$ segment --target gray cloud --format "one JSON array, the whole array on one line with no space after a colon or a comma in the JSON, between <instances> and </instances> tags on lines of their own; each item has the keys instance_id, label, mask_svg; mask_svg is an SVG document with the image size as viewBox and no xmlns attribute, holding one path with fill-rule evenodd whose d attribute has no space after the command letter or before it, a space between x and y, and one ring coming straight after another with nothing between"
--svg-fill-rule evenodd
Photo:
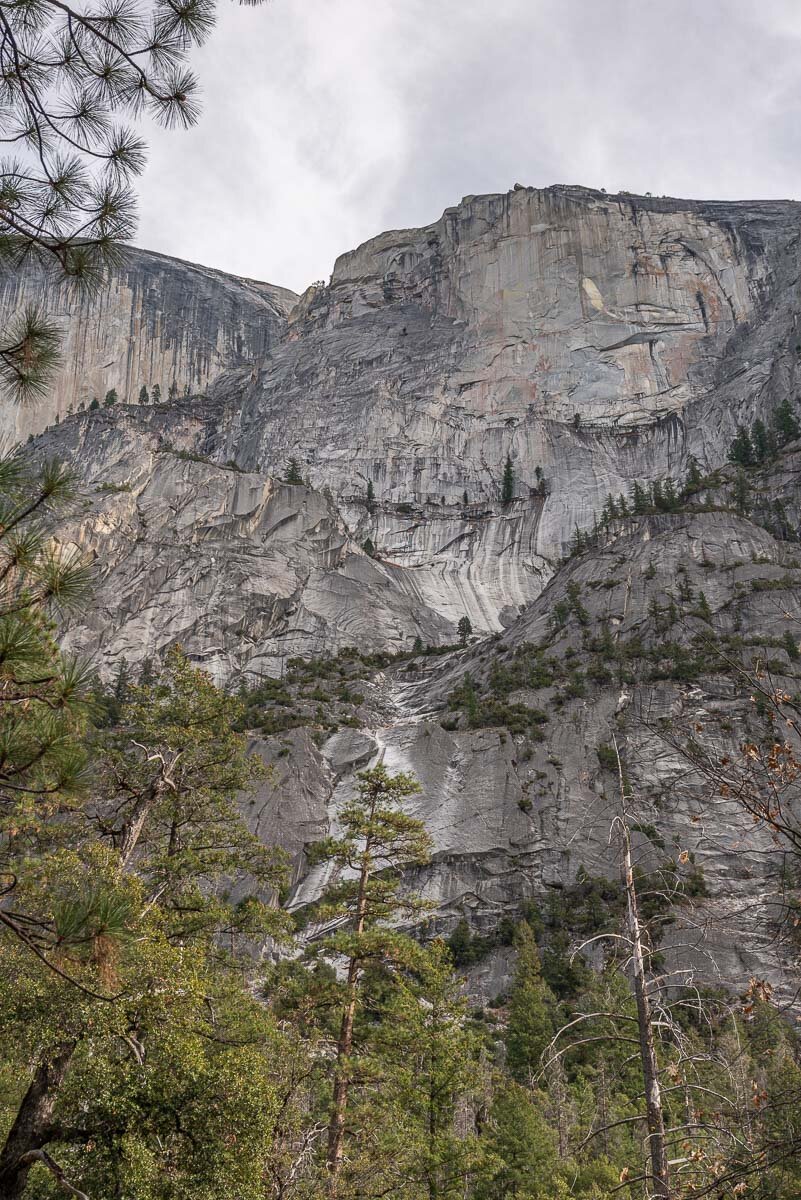
<instances>
[{"instance_id":1,"label":"gray cloud","mask_svg":"<svg viewBox=\"0 0 801 1200\"><path fill-rule=\"evenodd\" d=\"M276 0L258 9L221 2L218 29L195 61L204 86L205 115L190 133L152 133L150 164L141 186L139 245L299 289L329 274L336 255L385 229L428 223L465 194L506 190L516 181L535 186L564 182L703 198L801 197L801 11L796 0L678 0L667 6L640 0Z\"/></svg>"}]
</instances>

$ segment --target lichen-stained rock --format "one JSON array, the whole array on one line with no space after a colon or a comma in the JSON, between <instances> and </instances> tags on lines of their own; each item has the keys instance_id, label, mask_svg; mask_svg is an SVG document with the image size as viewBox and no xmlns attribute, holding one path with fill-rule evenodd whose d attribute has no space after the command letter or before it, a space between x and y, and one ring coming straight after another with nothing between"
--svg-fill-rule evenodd
<instances>
[{"instance_id":1,"label":"lichen-stained rock","mask_svg":"<svg viewBox=\"0 0 801 1200\"><path fill-rule=\"evenodd\" d=\"M20 408L2 401L0 416L5 441L25 438L98 397L101 402L108 391L115 388L121 400L135 402L143 385L150 390L158 383L165 401L174 382L182 395L187 387L194 393L200 392L224 370L258 361L277 341L285 328L285 316L297 297L290 291L132 247L98 292L75 292L42 269L0 272L0 313L3 326L28 303L42 306L61 328L63 365L46 400Z\"/></svg>"}]
</instances>

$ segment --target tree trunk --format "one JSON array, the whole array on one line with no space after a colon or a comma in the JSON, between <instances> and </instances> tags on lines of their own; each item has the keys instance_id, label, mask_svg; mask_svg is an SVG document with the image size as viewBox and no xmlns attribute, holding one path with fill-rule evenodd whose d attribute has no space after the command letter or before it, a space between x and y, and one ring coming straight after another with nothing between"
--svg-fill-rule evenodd
<instances>
[{"instance_id":1,"label":"tree trunk","mask_svg":"<svg viewBox=\"0 0 801 1200\"><path fill-rule=\"evenodd\" d=\"M28 1156L42 1148L50 1140L52 1118L59 1091L65 1077L77 1045L76 1041L68 1041L59 1046L51 1057L39 1064L19 1107L16 1117L0 1154L0 1200L18 1200L25 1191L29 1172L36 1159Z\"/></svg>"},{"instance_id":2,"label":"tree trunk","mask_svg":"<svg viewBox=\"0 0 801 1200\"><path fill-rule=\"evenodd\" d=\"M344 1149L345 1119L349 1093L349 1060L353 1045L353 1030L358 994L358 984L360 961L357 957L352 957L349 962L347 981L347 999L343 1012L338 1040L331 1115L329 1123L327 1161L328 1176L327 1193L332 1200L337 1196L338 1184ZM370 876L371 846L368 840L362 856L356 914L355 932L359 935L364 931L367 908L367 884Z\"/></svg>"},{"instance_id":3,"label":"tree trunk","mask_svg":"<svg viewBox=\"0 0 801 1200\"><path fill-rule=\"evenodd\" d=\"M631 941L634 976L634 989L637 1012L639 1042L643 1074L651 1172L649 1194L662 1200L669 1200L670 1193L667 1145L651 1010L648 992L642 931L639 917L637 896L633 873L629 825L624 814L621 820L623 851L623 876L626 893L628 934Z\"/></svg>"}]
</instances>

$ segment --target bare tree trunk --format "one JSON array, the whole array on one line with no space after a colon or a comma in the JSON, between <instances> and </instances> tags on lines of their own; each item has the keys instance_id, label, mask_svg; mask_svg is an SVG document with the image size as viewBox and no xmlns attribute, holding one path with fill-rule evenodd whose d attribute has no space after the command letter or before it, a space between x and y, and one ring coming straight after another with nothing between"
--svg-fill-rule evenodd
<instances>
[{"instance_id":1,"label":"bare tree trunk","mask_svg":"<svg viewBox=\"0 0 801 1200\"><path fill-rule=\"evenodd\" d=\"M670 1199L669 1172L666 1135L650 1002L647 985L646 962L631 855L631 837L625 806L625 784L619 752L615 743L620 784L621 812L619 823L622 846L622 873L626 896L626 917L633 962L634 990L637 1012L638 1030L644 1085L651 1173L649 1195L664 1200Z\"/></svg>"},{"instance_id":2,"label":"bare tree trunk","mask_svg":"<svg viewBox=\"0 0 801 1200\"><path fill-rule=\"evenodd\" d=\"M38 1159L33 1152L38 1151L50 1141L52 1119L58 1095L76 1048L76 1041L68 1041L59 1046L53 1055L39 1064L24 1096L0 1154L0 1200L16 1200L24 1194L30 1169Z\"/></svg>"}]
</instances>

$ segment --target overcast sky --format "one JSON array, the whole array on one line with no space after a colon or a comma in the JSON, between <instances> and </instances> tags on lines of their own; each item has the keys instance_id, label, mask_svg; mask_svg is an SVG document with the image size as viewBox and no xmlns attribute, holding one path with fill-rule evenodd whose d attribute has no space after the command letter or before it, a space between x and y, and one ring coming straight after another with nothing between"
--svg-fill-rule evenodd
<instances>
[{"instance_id":1,"label":"overcast sky","mask_svg":"<svg viewBox=\"0 0 801 1200\"><path fill-rule=\"evenodd\" d=\"M801 3L797 0L393 0L276 0L255 9L220 0L218 28L194 61L204 88L204 116L191 132L150 132L150 163L140 189L139 245L300 290L314 280L329 277L336 255L387 229L427 224L466 194L508 190L516 181L531 186L568 183L697 198L801 198Z\"/></svg>"}]
</instances>

